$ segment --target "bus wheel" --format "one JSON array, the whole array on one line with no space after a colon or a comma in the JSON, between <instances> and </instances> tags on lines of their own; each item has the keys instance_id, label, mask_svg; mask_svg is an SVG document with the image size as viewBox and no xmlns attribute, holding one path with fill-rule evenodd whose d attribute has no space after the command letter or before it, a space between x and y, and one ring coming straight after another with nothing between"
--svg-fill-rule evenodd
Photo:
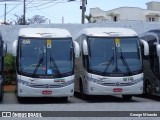
<instances>
[{"instance_id":1,"label":"bus wheel","mask_svg":"<svg viewBox=\"0 0 160 120\"><path fill-rule=\"evenodd\" d=\"M19 103L23 102L24 98L22 97L18 97L17 95L17 99Z\"/></svg>"},{"instance_id":2,"label":"bus wheel","mask_svg":"<svg viewBox=\"0 0 160 120\"><path fill-rule=\"evenodd\" d=\"M151 94L152 88L150 83L147 79L145 87L145 93L148 94L146 95Z\"/></svg>"},{"instance_id":3,"label":"bus wheel","mask_svg":"<svg viewBox=\"0 0 160 120\"><path fill-rule=\"evenodd\" d=\"M122 95L123 99L129 101L132 99L132 95Z\"/></svg>"},{"instance_id":4,"label":"bus wheel","mask_svg":"<svg viewBox=\"0 0 160 120\"><path fill-rule=\"evenodd\" d=\"M3 87L4 87L2 83L0 90L1 88L0 93L0 103L2 100L4 92Z\"/></svg>"}]
</instances>

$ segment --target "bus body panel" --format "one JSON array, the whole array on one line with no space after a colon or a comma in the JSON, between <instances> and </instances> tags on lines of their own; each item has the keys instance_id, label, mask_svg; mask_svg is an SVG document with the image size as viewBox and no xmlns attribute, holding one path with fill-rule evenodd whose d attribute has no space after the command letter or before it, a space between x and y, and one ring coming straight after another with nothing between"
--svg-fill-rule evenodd
<instances>
[{"instance_id":1,"label":"bus body panel","mask_svg":"<svg viewBox=\"0 0 160 120\"><path fill-rule=\"evenodd\" d=\"M67 77L62 78L46 79L32 78L19 75L18 75L17 79L18 83L17 86L18 90L17 92L17 96L22 97L64 97L73 96L74 86L74 75ZM45 93L45 91L49 91L49 94ZM63 81L63 82L60 81L64 80Z\"/></svg>"},{"instance_id":2,"label":"bus body panel","mask_svg":"<svg viewBox=\"0 0 160 120\"><path fill-rule=\"evenodd\" d=\"M84 82L84 93L90 95L111 95L116 94L114 95L123 94L142 94L143 92L143 73L141 74L136 75L132 76L118 77L106 77L98 75L91 74L87 74L83 82ZM124 81L124 79L128 79L129 80L131 77L135 82L135 84L132 83L132 81L128 81ZM117 88L117 92L116 90ZM119 90L121 91L118 91Z\"/></svg>"}]
</instances>

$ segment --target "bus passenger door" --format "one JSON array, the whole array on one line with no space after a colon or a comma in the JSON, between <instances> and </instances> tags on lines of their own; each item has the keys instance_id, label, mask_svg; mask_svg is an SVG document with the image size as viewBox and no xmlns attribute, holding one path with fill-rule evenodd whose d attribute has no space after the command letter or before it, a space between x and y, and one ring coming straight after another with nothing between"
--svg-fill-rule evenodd
<instances>
[{"instance_id":1,"label":"bus passenger door","mask_svg":"<svg viewBox=\"0 0 160 120\"><path fill-rule=\"evenodd\" d=\"M149 61L150 65L151 73L149 73L149 77L151 86L151 90L153 94L156 94L160 92L160 86L159 71L159 66L160 62L159 64L160 59L157 53L157 46L159 42L158 37L157 35L153 33L153 34L154 35L150 34L147 36L147 40L149 45L149 55L150 53L149 57Z\"/></svg>"}]
</instances>

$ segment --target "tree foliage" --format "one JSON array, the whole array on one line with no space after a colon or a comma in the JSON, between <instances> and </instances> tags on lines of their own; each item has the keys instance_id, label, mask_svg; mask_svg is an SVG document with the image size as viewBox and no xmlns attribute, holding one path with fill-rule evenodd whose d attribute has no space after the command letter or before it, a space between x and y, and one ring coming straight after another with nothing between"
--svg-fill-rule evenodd
<instances>
[{"instance_id":1,"label":"tree foliage","mask_svg":"<svg viewBox=\"0 0 160 120\"><path fill-rule=\"evenodd\" d=\"M21 16L19 16L15 14L16 20L14 20L16 26L17 25L23 25L23 15Z\"/></svg>"},{"instance_id":2,"label":"tree foliage","mask_svg":"<svg viewBox=\"0 0 160 120\"><path fill-rule=\"evenodd\" d=\"M90 13L89 15L85 15L86 20L87 18L88 23L91 23L92 15Z\"/></svg>"},{"instance_id":3,"label":"tree foliage","mask_svg":"<svg viewBox=\"0 0 160 120\"><path fill-rule=\"evenodd\" d=\"M28 19L29 24L41 24L46 22L47 18L46 18L43 16L38 15L34 15L32 18Z\"/></svg>"},{"instance_id":4,"label":"tree foliage","mask_svg":"<svg viewBox=\"0 0 160 120\"><path fill-rule=\"evenodd\" d=\"M46 22L47 20L48 19L43 16L37 15L35 15L31 18L29 18L25 21L26 25L33 24L41 24ZM24 24L23 21L23 15L21 16L19 16L15 14L16 20L14 20L15 25L23 25Z\"/></svg>"}]
</instances>

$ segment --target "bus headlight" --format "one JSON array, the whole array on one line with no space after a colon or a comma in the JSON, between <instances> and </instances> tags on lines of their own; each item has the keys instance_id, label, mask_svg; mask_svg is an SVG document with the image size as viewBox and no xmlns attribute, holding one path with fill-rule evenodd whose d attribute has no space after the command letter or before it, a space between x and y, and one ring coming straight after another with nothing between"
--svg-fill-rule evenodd
<instances>
[{"instance_id":1,"label":"bus headlight","mask_svg":"<svg viewBox=\"0 0 160 120\"><path fill-rule=\"evenodd\" d=\"M137 84L141 82L143 82L143 76L142 78L136 79L133 81L133 84Z\"/></svg>"},{"instance_id":2,"label":"bus headlight","mask_svg":"<svg viewBox=\"0 0 160 120\"><path fill-rule=\"evenodd\" d=\"M70 80L65 83L68 85L70 85L74 83L74 80Z\"/></svg>"},{"instance_id":3,"label":"bus headlight","mask_svg":"<svg viewBox=\"0 0 160 120\"><path fill-rule=\"evenodd\" d=\"M18 80L19 83L26 86L32 86L32 83L25 81L21 80Z\"/></svg>"}]
</instances>

